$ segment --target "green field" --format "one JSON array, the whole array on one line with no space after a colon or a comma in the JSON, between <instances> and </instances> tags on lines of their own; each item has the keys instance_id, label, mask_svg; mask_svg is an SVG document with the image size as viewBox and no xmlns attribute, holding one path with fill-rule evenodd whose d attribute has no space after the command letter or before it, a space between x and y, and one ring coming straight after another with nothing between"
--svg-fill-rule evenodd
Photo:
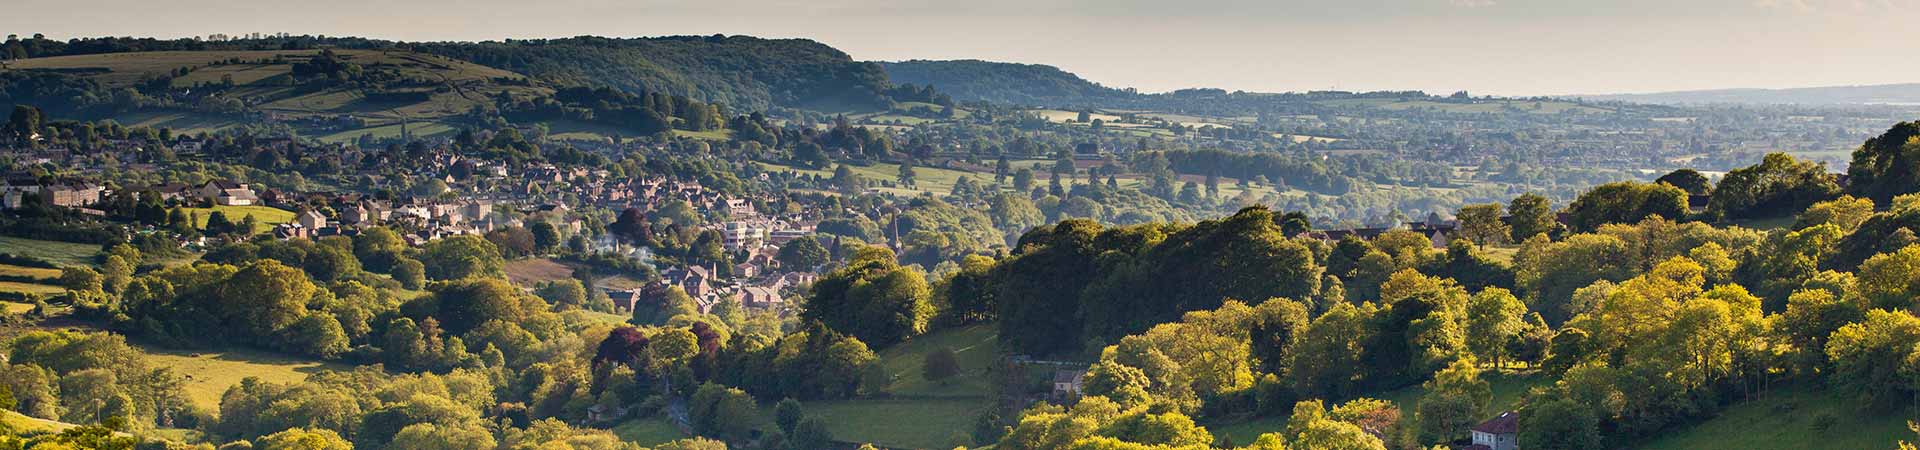
<instances>
[{"instance_id":1,"label":"green field","mask_svg":"<svg viewBox=\"0 0 1920 450\"><path fill-rule=\"evenodd\" d=\"M205 226L212 212L219 211L230 221L237 223L243 220L247 215L253 215L258 223L255 227L255 233L263 233L271 230L274 225L292 222L296 214L293 212L265 206L215 206L211 208L186 208L187 213L195 215L197 227Z\"/></svg>"},{"instance_id":2,"label":"green field","mask_svg":"<svg viewBox=\"0 0 1920 450\"><path fill-rule=\"evenodd\" d=\"M676 136L715 141L725 141L730 139L731 132L726 130L690 131L676 129L671 131Z\"/></svg>"},{"instance_id":3,"label":"green field","mask_svg":"<svg viewBox=\"0 0 1920 450\"><path fill-rule=\"evenodd\" d=\"M809 414L821 417L827 424L836 440L846 442L872 443L883 447L927 449L952 448L957 444L951 440L955 434L966 435L979 412L990 406L986 400L917 398L913 399L870 399L804 403L804 410ZM771 422L771 407L761 408Z\"/></svg>"},{"instance_id":4,"label":"green field","mask_svg":"<svg viewBox=\"0 0 1920 450\"><path fill-rule=\"evenodd\" d=\"M270 353L244 350L195 352L143 347L149 364L170 369L185 379L184 389L191 400L202 407L217 412L222 394L230 387L249 377L257 377L264 381L282 383L302 381L310 374L325 370L350 370L345 365L288 357Z\"/></svg>"},{"instance_id":5,"label":"green field","mask_svg":"<svg viewBox=\"0 0 1920 450\"><path fill-rule=\"evenodd\" d=\"M28 416L9 410L0 410L0 428L9 429L14 436L35 433L52 433L75 427L75 425L57 421L37 418Z\"/></svg>"},{"instance_id":6,"label":"green field","mask_svg":"<svg viewBox=\"0 0 1920 450\"><path fill-rule=\"evenodd\" d=\"M336 143L346 143L355 142L363 136L371 135L374 139L392 139L401 137L403 127L407 133L417 138L428 137L458 132L454 126L438 122L426 121L415 121L403 125L398 122L358 129L341 131L323 135L317 138L323 142Z\"/></svg>"},{"instance_id":7,"label":"green field","mask_svg":"<svg viewBox=\"0 0 1920 450\"><path fill-rule=\"evenodd\" d=\"M1703 422L1662 432L1660 437L1633 447L1643 450L1821 449L1894 449L1898 440L1915 441L1915 434L1907 429L1907 420L1917 419L1915 413L1904 408L1887 412L1863 411L1860 403L1822 386L1796 386L1776 389L1765 397L1731 406L1717 417Z\"/></svg>"},{"instance_id":8,"label":"green field","mask_svg":"<svg viewBox=\"0 0 1920 450\"><path fill-rule=\"evenodd\" d=\"M63 272L58 269L53 269L0 264L0 276L11 277L22 277L43 280L50 280L59 278Z\"/></svg>"},{"instance_id":9,"label":"green field","mask_svg":"<svg viewBox=\"0 0 1920 450\"><path fill-rule=\"evenodd\" d=\"M851 170L870 182L896 182L895 187L877 187L880 191L893 193L899 195L917 195L922 192L929 192L941 195L951 193L953 187L962 176L971 177L976 184L992 184L993 173L977 173L968 171L931 167L915 166L915 185L911 187L897 185L899 165L894 163L874 163L866 166L848 165ZM834 170L814 170L761 162L762 169L770 171L787 171L831 177ZM1044 183L1044 179L1038 179L1035 183Z\"/></svg>"},{"instance_id":10,"label":"green field","mask_svg":"<svg viewBox=\"0 0 1920 450\"><path fill-rule=\"evenodd\" d=\"M0 253L43 259L63 266L81 266L90 265L94 262L94 258L102 249L100 245L28 239L4 236L0 236Z\"/></svg>"},{"instance_id":11,"label":"green field","mask_svg":"<svg viewBox=\"0 0 1920 450\"><path fill-rule=\"evenodd\" d=\"M22 314L32 310L35 308L35 304L14 302L0 302L0 308L2 308L9 314Z\"/></svg>"},{"instance_id":12,"label":"green field","mask_svg":"<svg viewBox=\"0 0 1920 450\"><path fill-rule=\"evenodd\" d=\"M197 134L218 132L241 125L230 118L216 115L176 111L140 111L116 115L113 120L130 126L156 128L170 128L181 134Z\"/></svg>"},{"instance_id":13,"label":"green field","mask_svg":"<svg viewBox=\"0 0 1920 450\"><path fill-rule=\"evenodd\" d=\"M665 419L661 417L654 417L643 419L631 420L614 427L610 430L623 441L632 442L644 447L650 447L677 440L687 437Z\"/></svg>"},{"instance_id":14,"label":"green field","mask_svg":"<svg viewBox=\"0 0 1920 450\"><path fill-rule=\"evenodd\" d=\"M0 281L0 292L15 293L44 296L51 295L56 295L66 291L62 287L50 285L25 283L10 281Z\"/></svg>"},{"instance_id":15,"label":"green field","mask_svg":"<svg viewBox=\"0 0 1920 450\"><path fill-rule=\"evenodd\" d=\"M1317 102L1325 105L1367 107L1390 110L1428 109L1442 112L1467 114L1492 113L1512 110L1540 114L1558 114L1568 112L1596 114L1613 112L1612 110L1563 101L1544 101L1540 102L1521 100L1476 100L1470 103L1459 103L1424 100L1410 100L1391 98L1353 98L1351 99L1327 100Z\"/></svg>"},{"instance_id":16,"label":"green field","mask_svg":"<svg viewBox=\"0 0 1920 450\"><path fill-rule=\"evenodd\" d=\"M894 378L889 390L893 395L945 397L983 397L989 395L991 378L987 372L999 354L996 325L988 323L932 333L886 349L880 353L883 365ZM954 349L962 370L961 375L939 382L925 380L923 373L925 355L941 348Z\"/></svg>"},{"instance_id":17,"label":"green field","mask_svg":"<svg viewBox=\"0 0 1920 450\"><path fill-rule=\"evenodd\" d=\"M1490 416L1499 412L1515 408L1524 393L1533 387L1545 385L1551 381L1535 372L1516 372L1498 375L1483 371L1483 377L1488 380L1494 396ZM1288 417L1284 414L1228 423L1203 423L1217 439L1228 438L1241 445L1255 441L1261 434L1284 431ZM1401 424L1410 424L1414 417L1414 411L1420 397L1425 391L1418 385L1372 396L1379 399L1390 401L1401 409Z\"/></svg>"}]
</instances>

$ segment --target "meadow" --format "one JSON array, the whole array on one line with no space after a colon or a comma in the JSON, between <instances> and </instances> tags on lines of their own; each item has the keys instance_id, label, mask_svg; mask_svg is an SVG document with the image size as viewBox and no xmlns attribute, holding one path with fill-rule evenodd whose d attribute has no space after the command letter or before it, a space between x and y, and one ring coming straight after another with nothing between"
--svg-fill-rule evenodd
<instances>
[{"instance_id":1,"label":"meadow","mask_svg":"<svg viewBox=\"0 0 1920 450\"><path fill-rule=\"evenodd\" d=\"M1893 449L1900 440L1915 441L1916 433L1907 429L1907 421L1915 419L1917 411L1903 407L1888 411L1867 411L1861 403L1831 388L1815 385L1799 385L1777 388L1758 399L1734 404L1714 418L1663 432L1661 436L1633 447L1642 450L1729 450L1763 448Z\"/></svg>"},{"instance_id":2,"label":"meadow","mask_svg":"<svg viewBox=\"0 0 1920 450\"><path fill-rule=\"evenodd\" d=\"M250 377L256 377L265 382L287 383L304 380L308 375L324 370L350 370L351 366L283 356L272 353L247 350L215 351L189 351L165 349L139 345L146 355L147 362L155 368L168 368L185 379L184 391L193 402L211 411L218 412L221 397L227 389Z\"/></svg>"},{"instance_id":3,"label":"meadow","mask_svg":"<svg viewBox=\"0 0 1920 450\"><path fill-rule=\"evenodd\" d=\"M237 223L243 220L246 216L251 215L257 220L254 233L263 233L271 230L274 225L292 222L296 216L294 212L266 206L235 206L221 205L208 208L186 208L187 212L195 217L197 226L201 227L205 226L212 212L217 211L222 213L229 221Z\"/></svg>"},{"instance_id":4,"label":"meadow","mask_svg":"<svg viewBox=\"0 0 1920 450\"><path fill-rule=\"evenodd\" d=\"M0 236L0 252L14 255L41 259L63 266L80 266L93 265L95 256L103 249L100 245L30 239L6 236Z\"/></svg>"},{"instance_id":5,"label":"meadow","mask_svg":"<svg viewBox=\"0 0 1920 450\"><path fill-rule=\"evenodd\" d=\"M630 420L612 428L611 431L623 441L635 443L644 447L650 447L688 437L663 417L653 417L644 419Z\"/></svg>"}]
</instances>

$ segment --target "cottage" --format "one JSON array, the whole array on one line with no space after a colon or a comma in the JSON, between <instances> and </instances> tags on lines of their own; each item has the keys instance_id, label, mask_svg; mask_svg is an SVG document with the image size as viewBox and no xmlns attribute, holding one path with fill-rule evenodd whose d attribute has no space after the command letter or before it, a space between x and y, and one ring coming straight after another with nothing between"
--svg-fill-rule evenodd
<instances>
[{"instance_id":1,"label":"cottage","mask_svg":"<svg viewBox=\"0 0 1920 450\"><path fill-rule=\"evenodd\" d=\"M784 300L780 295L777 288L765 286L748 286L743 289L740 298L742 305L751 308L767 309L777 307L784 304Z\"/></svg>"},{"instance_id":2,"label":"cottage","mask_svg":"<svg viewBox=\"0 0 1920 450\"><path fill-rule=\"evenodd\" d=\"M204 200L218 205L229 206L251 206L259 203L260 199L254 190L246 183L238 183L222 180L207 181L196 189L196 195Z\"/></svg>"},{"instance_id":3,"label":"cottage","mask_svg":"<svg viewBox=\"0 0 1920 450\"><path fill-rule=\"evenodd\" d=\"M305 228L312 230L317 230L327 225L327 220L325 216L314 210L309 209L299 214L296 220L298 224Z\"/></svg>"},{"instance_id":4,"label":"cottage","mask_svg":"<svg viewBox=\"0 0 1920 450\"><path fill-rule=\"evenodd\" d=\"M642 289L633 289L631 290L622 290L609 292L608 296L616 311L625 312L631 312L642 296Z\"/></svg>"},{"instance_id":5,"label":"cottage","mask_svg":"<svg viewBox=\"0 0 1920 450\"><path fill-rule=\"evenodd\" d=\"M1060 369L1054 371L1052 396L1057 401L1065 401L1076 399L1082 395L1087 371L1080 369Z\"/></svg>"},{"instance_id":6,"label":"cottage","mask_svg":"<svg viewBox=\"0 0 1920 450\"><path fill-rule=\"evenodd\" d=\"M1473 427L1471 431L1472 445L1465 447L1466 450L1518 450L1517 443L1518 419L1517 414L1511 411L1507 411L1494 418Z\"/></svg>"},{"instance_id":7,"label":"cottage","mask_svg":"<svg viewBox=\"0 0 1920 450\"><path fill-rule=\"evenodd\" d=\"M713 270L700 266L695 265L687 268L683 277L678 284L688 295L697 299L704 297L713 291L709 283L714 280Z\"/></svg>"}]
</instances>

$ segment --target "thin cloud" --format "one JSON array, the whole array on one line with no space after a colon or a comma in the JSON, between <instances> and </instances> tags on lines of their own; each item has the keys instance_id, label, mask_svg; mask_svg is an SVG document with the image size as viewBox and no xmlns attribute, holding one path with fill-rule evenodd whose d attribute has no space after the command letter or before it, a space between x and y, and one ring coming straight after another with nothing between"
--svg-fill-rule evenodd
<instances>
[{"instance_id":1,"label":"thin cloud","mask_svg":"<svg viewBox=\"0 0 1920 450\"><path fill-rule=\"evenodd\" d=\"M1498 0L1448 0L1448 2L1451 6L1463 8L1482 8L1494 6L1498 4Z\"/></svg>"},{"instance_id":2,"label":"thin cloud","mask_svg":"<svg viewBox=\"0 0 1920 450\"><path fill-rule=\"evenodd\" d=\"M1875 13L1899 10L1909 10L1920 6L1920 0L1754 0L1754 6L1763 9L1795 12L1800 13L1837 13L1844 14Z\"/></svg>"}]
</instances>

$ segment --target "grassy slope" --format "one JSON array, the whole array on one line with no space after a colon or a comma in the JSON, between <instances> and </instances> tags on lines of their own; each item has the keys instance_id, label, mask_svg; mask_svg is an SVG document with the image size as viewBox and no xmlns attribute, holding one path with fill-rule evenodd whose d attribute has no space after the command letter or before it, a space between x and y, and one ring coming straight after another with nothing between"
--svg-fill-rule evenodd
<instances>
[{"instance_id":1,"label":"grassy slope","mask_svg":"<svg viewBox=\"0 0 1920 450\"><path fill-rule=\"evenodd\" d=\"M0 235L0 252L29 257L44 259L59 265L81 266L93 264L93 257L101 251L100 245L27 239Z\"/></svg>"},{"instance_id":2,"label":"grassy slope","mask_svg":"<svg viewBox=\"0 0 1920 450\"><path fill-rule=\"evenodd\" d=\"M76 426L72 424L27 416L13 411L0 411L0 428L10 429L14 435L42 432L50 433L61 431Z\"/></svg>"},{"instance_id":3,"label":"grassy slope","mask_svg":"<svg viewBox=\"0 0 1920 450\"><path fill-rule=\"evenodd\" d=\"M203 228L213 211L220 211L230 221L237 223L241 221L248 215L253 215L257 222L255 232L259 233L271 230L273 225L291 222L295 217L295 212L264 206L215 206L211 208L186 208L187 212L196 216L196 225Z\"/></svg>"},{"instance_id":4,"label":"grassy slope","mask_svg":"<svg viewBox=\"0 0 1920 450\"><path fill-rule=\"evenodd\" d=\"M959 399L879 399L807 403L804 410L824 419L837 441L871 443L882 447L927 449L954 448L954 434L967 434L979 412L988 406L985 400ZM762 408L770 414L770 408Z\"/></svg>"},{"instance_id":5,"label":"grassy slope","mask_svg":"<svg viewBox=\"0 0 1920 450\"><path fill-rule=\"evenodd\" d=\"M966 434L979 412L991 406L986 369L999 354L994 324L981 324L957 329L939 331L881 351L882 364L895 376L891 391L895 398L810 402L804 404L805 411L824 419L837 440L851 442L868 442L894 448L952 448L955 433ZM929 382L921 378L921 366L926 354L942 347L954 347L964 374L944 383ZM761 408L771 422L771 405Z\"/></svg>"},{"instance_id":6,"label":"grassy slope","mask_svg":"<svg viewBox=\"0 0 1920 450\"><path fill-rule=\"evenodd\" d=\"M349 370L347 366L279 355L270 353L246 350L194 352L143 347L149 364L170 369L185 378L185 390L192 401L201 406L217 412L222 394L230 387L249 377L257 377L264 381L282 383L302 381L310 374L323 370Z\"/></svg>"},{"instance_id":7,"label":"grassy slope","mask_svg":"<svg viewBox=\"0 0 1920 450\"><path fill-rule=\"evenodd\" d=\"M0 292L15 292L19 293L44 296L58 294L64 292L64 288L57 286L43 284L25 283L10 281L0 281Z\"/></svg>"},{"instance_id":8,"label":"grassy slope","mask_svg":"<svg viewBox=\"0 0 1920 450\"><path fill-rule=\"evenodd\" d=\"M644 447L650 447L687 437L665 419L660 417L626 421L610 430L623 441L635 443Z\"/></svg>"},{"instance_id":9,"label":"grassy slope","mask_svg":"<svg viewBox=\"0 0 1920 450\"><path fill-rule=\"evenodd\" d=\"M518 286L531 287L540 282L557 280L570 279L573 272L573 268L561 263L545 258L527 258L507 262L503 268L510 282Z\"/></svg>"},{"instance_id":10,"label":"grassy slope","mask_svg":"<svg viewBox=\"0 0 1920 450\"><path fill-rule=\"evenodd\" d=\"M504 92L519 96L543 94L548 89L499 83L496 79L524 79L520 74L438 56L402 51L360 50L340 50L336 52L350 62L405 78L431 80L448 89L435 90L426 100L395 103L369 100L362 89L337 87L302 93L283 84L291 75L292 63L303 61L318 53L317 49L279 51L187 51L122 53L38 58L12 63L12 67L24 69L105 69L88 77L110 86L129 86L151 77L169 76L174 69L191 68L187 75L173 79L175 88L189 88L200 83L218 83L230 76L235 86L224 94L245 99L262 110L291 117L349 114L368 120L368 127L354 130L313 130L320 139L335 142L350 140L370 133L380 138L399 134L396 124L404 118L415 122L409 131L422 136L449 132L454 128L433 121L462 114L477 106L492 104L492 97ZM164 126L192 132L219 131L243 122L232 117L174 112L141 112L115 118L122 123L150 126ZM245 61L237 64L209 65L233 59ZM277 57L284 59L282 63L262 62Z\"/></svg>"},{"instance_id":11,"label":"grassy slope","mask_svg":"<svg viewBox=\"0 0 1920 450\"><path fill-rule=\"evenodd\" d=\"M1914 413L1905 409L1882 413L1861 411L1858 403L1822 386L1798 386L1778 389L1769 397L1733 405L1716 418L1665 432L1661 437L1634 447L1643 450L1688 449L1692 450L1747 449L1893 449L1899 440L1914 440L1914 433L1907 429L1906 421L1915 417ZM1834 419L1823 429L1816 426L1822 416Z\"/></svg>"},{"instance_id":12,"label":"grassy slope","mask_svg":"<svg viewBox=\"0 0 1920 450\"><path fill-rule=\"evenodd\" d=\"M880 353L884 365L893 377L890 393L899 396L938 396L945 397L960 396L977 397L990 395L990 384L986 372L998 356L997 330L994 324L978 324L923 336L887 349ZM962 370L959 376L939 382L925 380L923 374L923 363L926 355L942 348L954 349Z\"/></svg>"}]
</instances>

